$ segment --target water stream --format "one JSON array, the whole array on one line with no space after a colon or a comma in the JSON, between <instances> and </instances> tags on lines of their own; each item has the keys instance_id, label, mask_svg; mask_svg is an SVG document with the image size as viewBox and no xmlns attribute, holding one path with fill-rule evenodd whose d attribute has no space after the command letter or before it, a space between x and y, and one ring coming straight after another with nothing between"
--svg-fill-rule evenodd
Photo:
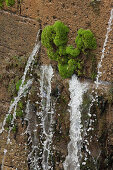
<instances>
[{"instance_id":1,"label":"water stream","mask_svg":"<svg viewBox=\"0 0 113 170\"><path fill-rule=\"evenodd\" d=\"M31 107L28 101L27 108L27 113L26 118L28 121L28 126L27 131L29 135L29 139L31 144L32 144L32 149L29 154L28 156L28 160L30 165L30 169L33 170L41 170L39 169L47 170L52 169L51 163L49 162L49 158L51 154L51 146L53 134L53 130L52 128L54 121L53 116L54 118L54 109L51 98L51 82L53 75L53 70L51 66L50 65L48 66L44 65L46 66L41 66L40 73L40 87L36 87L40 89L40 91L37 95L38 100L36 103L39 107L37 113L35 109L33 109L33 104ZM40 98L41 100L38 99ZM37 129L39 128L40 130Z\"/></svg>"},{"instance_id":2,"label":"water stream","mask_svg":"<svg viewBox=\"0 0 113 170\"><path fill-rule=\"evenodd\" d=\"M64 163L64 170L79 170L80 168L81 148L81 139L82 141L81 132L82 125L81 122L81 117L80 106L82 103L82 97L87 88L87 85L79 82L78 78L74 75L73 75L71 81L70 79L69 83L70 98L71 98L69 105L70 107L70 143L68 145L68 154Z\"/></svg>"},{"instance_id":3,"label":"water stream","mask_svg":"<svg viewBox=\"0 0 113 170\"><path fill-rule=\"evenodd\" d=\"M102 73L100 70L102 66L102 62L104 58L106 48L108 40L109 34L111 30L111 28L113 17L113 9L111 9L110 18L108 22L108 25L107 32L105 36L105 40L103 46L101 58L99 63L98 64L98 68L97 66L98 70L97 75L95 83L96 85L96 89L98 89L99 83L100 85L99 78L101 77Z\"/></svg>"},{"instance_id":4,"label":"water stream","mask_svg":"<svg viewBox=\"0 0 113 170\"><path fill-rule=\"evenodd\" d=\"M32 63L33 63L34 58L37 54L39 51L41 44L39 40L40 32L40 30L39 30L36 37L36 42L32 52L28 59L25 69L24 73L21 80L22 82L19 89L17 97L15 97L13 102L11 104L9 108L9 110L5 117L3 122L2 124L2 128L0 130L0 135L3 132L5 127L8 116L11 114L13 115L13 118L11 122L12 126L9 127L9 129L7 139L7 144L11 143L10 140L10 134L14 124L14 120L16 119L16 113L17 105L20 100L25 94L26 90L30 89L29 88L32 84L33 79L28 80L25 84L25 81L27 73L30 68ZM8 150L4 149L4 155L3 157L1 169L3 170L5 157L6 155L7 151Z\"/></svg>"}]
</instances>

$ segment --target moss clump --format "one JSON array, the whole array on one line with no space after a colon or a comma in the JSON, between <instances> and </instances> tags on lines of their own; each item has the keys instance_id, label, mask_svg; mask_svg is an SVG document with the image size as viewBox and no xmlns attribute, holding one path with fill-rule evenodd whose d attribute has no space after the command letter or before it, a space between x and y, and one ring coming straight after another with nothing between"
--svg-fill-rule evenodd
<instances>
[{"instance_id":1,"label":"moss clump","mask_svg":"<svg viewBox=\"0 0 113 170\"><path fill-rule=\"evenodd\" d=\"M15 4L15 0L4 0L0 0L0 7L4 6L3 5L3 2L5 1L7 6L13 6Z\"/></svg>"},{"instance_id":2,"label":"moss clump","mask_svg":"<svg viewBox=\"0 0 113 170\"><path fill-rule=\"evenodd\" d=\"M60 72L61 77L65 79L66 78L71 77L74 72L74 67L72 68L67 64L61 65L63 64L58 64L59 74Z\"/></svg>"},{"instance_id":3,"label":"moss clump","mask_svg":"<svg viewBox=\"0 0 113 170\"><path fill-rule=\"evenodd\" d=\"M67 43L68 39L69 28L60 21L57 21L53 24L55 25L47 26L45 27L42 32L41 39L42 45L44 45L47 49L47 53L49 58L58 62L58 66L59 72L62 78L68 78L72 76L72 74L76 73L79 76L83 74L83 66L84 60L80 58L80 54L81 52L86 53L86 49L87 50L95 49L97 45L96 44L96 40L93 34L90 30L79 29L78 34L78 35L75 40L75 41L77 48L75 48L72 46L71 45L67 47Z\"/></svg>"},{"instance_id":4,"label":"moss clump","mask_svg":"<svg viewBox=\"0 0 113 170\"><path fill-rule=\"evenodd\" d=\"M67 44L68 38L67 36L69 32L69 28L65 25L63 25L65 24L59 21L56 21L54 25L53 26L55 32L54 39L54 43L57 47L62 46Z\"/></svg>"},{"instance_id":5,"label":"moss clump","mask_svg":"<svg viewBox=\"0 0 113 170\"><path fill-rule=\"evenodd\" d=\"M4 0L0 0L0 9L3 5Z\"/></svg>"},{"instance_id":6,"label":"moss clump","mask_svg":"<svg viewBox=\"0 0 113 170\"><path fill-rule=\"evenodd\" d=\"M75 48L71 45L66 48L66 53L71 56L74 57L75 57L79 56L80 52L81 51L77 48Z\"/></svg>"},{"instance_id":7,"label":"moss clump","mask_svg":"<svg viewBox=\"0 0 113 170\"><path fill-rule=\"evenodd\" d=\"M75 42L77 46L77 48L83 51L83 52L87 49L96 49L97 46L96 39L94 36L94 34L89 30L85 30L81 28L82 29L79 29L77 33L78 33L78 36L76 37Z\"/></svg>"},{"instance_id":8,"label":"moss clump","mask_svg":"<svg viewBox=\"0 0 113 170\"><path fill-rule=\"evenodd\" d=\"M20 118L23 117L23 104L20 100L18 103L18 106L16 111L16 115L17 119L19 116Z\"/></svg>"},{"instance_id":9,"label":"moss clump","mask_svg":"<svg viewBox=\"0 0 113 170\"><path fill-rule=\"evenodd\" d=\"M13 118L13 115L11 114L9 114L6 119L6 123L9 125L10 125Z\"/></svg>"},{"instance_id":10,"label":"moss clump","mask_svg":"<svg viewBox=\"0 0 113 170\"><path fill-rule=\"evenodd\" d=\"M16 84L16 89L18 92L21 85L22 81L23 80L18 80L18 82Z\"/></svg>"},{"instance_id":11,"label":"moss clump","mask_svg":"<svg viewBox=\"0 0 113 170\"><path fill-rule=\"evenodd\" d=\"M97 46L96 39L94 36L94 34L89 30L85 30L82 28L80 29L79 29L77 33L78 33L78 35L75 40L75 42L77 46L77 48L83 51L83 52L87 49L96 49Z\"/></svg>"},{"instance_id":12,"label":"moss clump","mask_svg":"<svg viewBox=\"0 0 113 170\"><path fill-rule=\"evenodd\" d=\"M15 4L15 0L4 0L6 1L6 5L9 6L13 6Z\"/></svg>"},{"instance_id":13,"label":"moss clump","mask_svg":"<svg viewBox=\"0 0 113 170\"><path fill-rule=\"evenodd\" d=\"M41 36L41 41L44 46L49 50L53 50L53 40L55 36L55 32L54 31L53 26L49 26L51 25L47 26L43 29Z\"/></svg>"}]
</instances>

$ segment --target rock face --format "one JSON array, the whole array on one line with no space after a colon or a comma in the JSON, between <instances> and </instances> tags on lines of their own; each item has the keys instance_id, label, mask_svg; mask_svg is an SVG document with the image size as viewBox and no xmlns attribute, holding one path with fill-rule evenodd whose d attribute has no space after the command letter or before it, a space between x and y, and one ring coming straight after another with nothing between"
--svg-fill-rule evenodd
<instances>
[{"instance_id":1,"label":"rock face","mask_svg":"<svg viewBox=\"0 0 113 170\"><path fill-rule=\"evenodd\" d=\"M94 33L97 40L97 48L94 52L96 56L97 62L100 61L103 46L110 16L111 9L113 8L113 4L112 0L107 1L105 0L101 1L81 0L64 0L60 1L54 0L24 0L19 4L15 4L15 6L7 8L6 5L0 12L0 59L1 63L0 70L0 127L9 107L11 99L12 99L17 95L16 84L21 77L22 77L27 59L33 48L38 30L41 28L43 29L46 25L52 25L56 20L60 20L70 27L69 38L69 43L75 45L74 41L78 29L81 28L90 29ZM53 138L53 166L55 170L63 170L63 163L67 154L67 145L69 142L69 128L70 124L69 120L68 105L70 98L68 88L68 80L62 80L58 74L55 62L49 60L46 53L46 51L42 46L40 53L37 58L33 68L33 72L34 82L30 92L29 98L33 104L36 98L37 87L39 84L38 80L39 74L37 65L47 64L51 63L54 69L54 78L52 82L52 94L51 94L56 101L55 128L54 126L55 132ZM99 102L94 104L91 111L92 111L92 120L95 119L93 115L95 111L97 120L92 126L95 129L88 134L94 139L90 142L88 135L86 137L90 144L89 149L93 155L88 155L90 162L87 161L87 168L81 165L81 169L87 169L88 166L93 170L95 169L95 165L92 159L92 157L97 161L96 165L98 169L103 170L112 169L113 153L113 91L113 87L107 86L106 93L103 86L99 93ZM18 129L17 133L11 133L11 138L12 144L6 146L7 134L7 129L0 137L0 165L2 164L4 148L8 150L8 151L4 160L4 170L9 169L28 170L27 156L29 151L29 147L27 147L27 135L19 135L25 132L26 128L26 124L22 124L23 118L17 119ZM103 73L100 79L104 81L113 82L113 25L112 23L105 51L105 55L100 70ZM88 101L83 101L87 103L87 107L83 105L82 116L83 125L87 118L85 117L86 111L87 113ZM83 155L86 149L82 148ZM23 102L25 106L25 101L23 101ZM25 113L25 108L23 108L23 109Z\"/></svg>"}]
</instances>

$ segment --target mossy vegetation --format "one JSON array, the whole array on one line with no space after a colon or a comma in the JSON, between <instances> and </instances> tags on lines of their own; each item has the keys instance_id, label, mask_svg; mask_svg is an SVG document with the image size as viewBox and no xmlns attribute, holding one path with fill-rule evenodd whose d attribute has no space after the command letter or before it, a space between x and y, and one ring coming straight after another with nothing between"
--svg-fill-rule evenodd
<instances>
[{"instance_id":1,"label":"mossy vegetation","mask_svg":"<svg viewBox=\"0 0 113 170\"><path fill-rule=\"evenodd\" d=\"M13 6L15 4L15 0L4 0L0 0L0 7L3 7L3 2L5 1L6 5L9 6Z\"/></svg>"},{"instance_id":2,"label":"mossy vegetation","mask_svg":"<svg viewBox=\"0 0 113 170\"><path fill-rule=\"evenodd\" d=\"M21 85L22 81L23 80L18 80L18 82L16 84L16 89L18 92Z\"/></svg>"},{"instance_id":3,"label":"mossy vegetation","mask_svg":"<svg viewBox=\"0 0 113 170\"><path fill-rule=\"evenodd\" d=\"M47 48L47 53L49 58L58 62L58 69L60 74L62 78L69 78L75 73L79 76L83 75L84 74L83 67L84 60L82 56L81 58L81 53L85 54L86 56L87 52L87 51L96 49L97 46L96 41L96 40L93 33L89 30L85 30L82 28L78 30L78 34L75 40L76 46L76 48L71 45L67 46L69 29L65 24L60 21L56 21L53 25L49 25L44 28L42 32L41 39L42 44ZM93 76L94 78L94 75Z\"/></svg>"},{"instance_id":4,"label":"mossy vegetation","mask_svg":"<svg viewBox=\"0 0 113 170\"><path fill-rule=\"evenodd\" d=\"M23 116L23 103L20 101L19 100L16 112L16 116L18 119L18 117L22 118Z\"/></svg>"},{"instance_id":5,"label":"mossy vegetation","mask_svg":"<svg viewBox=\"0 0 113 170\"><path fill-rule=\"evenodd\" d=\"M13 6L15 4L15 0L4 0L6 1L6 5L9 6Z\"/></svg>"},{"instance_id":6,"label":"mossy vegetation","mask_svg":"<svg viewBox=\"0 0 113 170\"><path fill-rule=\"evenodd\" d=\"M0 0L0 9L3 5L4 0Z\"/></svg>"},{"instance_id":7,"label":"mossy vegetation","mask_svg":"<svg viewBox=\"0 0 113 170\"><path fill-rule=\"evenodd\" d=\"M13 115L11 114L9 114L6 119L6 123L10 126L11 124L12 118L13 120Z\"/></svg>"}]
</instances>

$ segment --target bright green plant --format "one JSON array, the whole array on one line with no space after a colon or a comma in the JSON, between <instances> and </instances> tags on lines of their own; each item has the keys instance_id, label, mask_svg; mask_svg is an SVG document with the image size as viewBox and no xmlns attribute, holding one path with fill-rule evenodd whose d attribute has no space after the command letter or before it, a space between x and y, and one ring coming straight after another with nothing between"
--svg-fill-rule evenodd
<instances>
[{"instance_id":1,"label":"bright green plant","mask_svg":"<svg viewBox=\"0 0 113 170\"><path fill-rule=\"evenodd\" d=\"M6 5L9 6L13 6L15 4L15 0L4 0L6 1Z\"/></svg>"},{"instance_id":2,"label":"bright green plant","mask_svg":"<svg viewBox=\"0 0 113 170\"><path fill-rule=\"evenodd\" d=\"M13 6L15 4L15 0L4 0L0 0L0 7L4 6L3 5L3 2L5 1L7 6Z\"/></svg>"},{"instance_id":3,"label":"bright green plant","mask_svg":"<svg viewBox=\"0 0 113 170\"><path fill-rule=\"evenodd\" d=\"M65 25L63 25L65 24L59 21L56 21L54 25L53 24L54 33L55 31L54 40L53 39L54 43L57 47L66 45L68 40L68 37L67 36L69 32L69 28Z\"/></svg>"},{"instance_id":4,"label":"bright green plant","mask_svg":"<svg viewBox=\"0 0 113 170\"><path fill-rule=\"evenodd\" d=\"M16 84L16 89L18 92L21 85L22 81L23 80L18 80L18 82Z\"/></svg>"},{"instance_id":5,"label":"bright green plant","mask_svg":"<svg viewBox=\"0 0 113 170\"><path fill-rule=\"evenodd\" d=\"M65 78L72 77L70 76L74 73L74 69L72 69L67 65L69 64L63 64L65 65L59 64L58 65L59 72L61 76L61 77L65 79Z\"/></svg>"},{"instance_id":6,"label":"bright green plant","mask_svg":"<svg viewBox=\"0 0 113 170\"><path fill-rule=\"evenodd\" d=\"M95 49L96 47L96 40L93 34L90 30L79 29L78 31L78 35L75 40L75 41L77 48L75 48L72 46L71 45L67 47L67 43L68 39L69 28L60 21L57 21L53 24L55 25L47 26L45 27L42 32L41 39L42 45L44 45L47 49L47 53L49 58L58 62L58 69L60 74L62 78L67 78L71 77L74 72L79 76L81 76L83 73L83 66L84 60L82 59L80 59L80 54L82 51L85 55L87 49L88 50Z\"/></svg>"},{"instance_id":7,"label":"bright green plant","mask_svg":"<svg viewBox=\"0 0 113 170\"><path fill-rule=\"evenodd\" d=\"M80 52L81 51L77 48L75 48L71 45L67 47L66 48L66 53L71 56L74 57L75 57L79 56Z\"/></svg>"},{"instance_id":8,"label":"bright green plant","mask_svg":"<svg viewBox=\"0 0 113 170\"><path fill-rule=\"evenodd\" d=\"M79 29L77 33L78 33L78 35L75 40L75 42L77 46L77 48L83 51L83 52L87 49L96 49L97 46L96 39L93 34L90 30L85 30L81 28L82 29Z\"/></svg>"}]
</instances>

